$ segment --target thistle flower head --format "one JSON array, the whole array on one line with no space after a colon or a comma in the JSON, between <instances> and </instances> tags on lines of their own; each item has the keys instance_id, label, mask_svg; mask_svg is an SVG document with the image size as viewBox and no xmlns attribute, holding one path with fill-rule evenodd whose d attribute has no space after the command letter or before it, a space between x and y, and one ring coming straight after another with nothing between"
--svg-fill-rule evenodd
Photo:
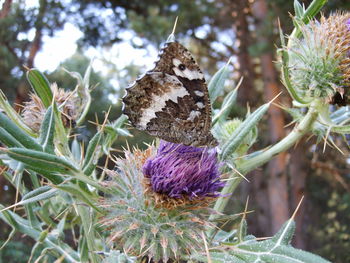
<instances>
[{"instance_id":1,"label":"thistle flower head","mask_svg":"<svg viewBox=\"0 0 350 263\"><path fill-rule=\"evenodd\" d=\"M76 105L78 105L77 101L77 97L70 91L65 91L64 89L58 88L56 83L51 84L51 89L54 95L54 99L62 114L62 121L64 126L68 128L69 127L74 126L75 121L78 116L78 113ZM31 94L29 101L25 103L22 113L23 120L27 126L31 128L34 132L39 132L41 124L43 121L46 111L46 109L40 98L35 94Z\"/></svg>"},{"instance_id":2,"label":"thistle flower head","mask_svg":"<svg viewBox=\"0 0 350 263\"><path fill-rule=\"evenodd\" d=\"M322 17L320 22L313 21L306 25L302 25L301 29L303 36L301 40L295 39L291 39L293 45L288 49L289 55L290 78L293 85L299 95L309 100L316 98L323 98L327 102L334 104L342 105L346 104L346 98L350 84L350 27L350 13L336 13L327 18Z\"/></svg>"},{"instance_id":3,"label":"thistle flower head","mask_svg":"<svg viewBox=\"0 0 350 263\"><path fill-rule=\"evenodd\" d=\"M219 175L215 152L204 149L173 144L162 141L157 152L154 146L144 151L137 150L125 152L125 158L116 159L116 170L105 170L111 180L104 182L105 187L109 188L112 193L100 199L100 206L106 210L105 217L99 221L109 234L109 243L112 249L120 250L129 255L141 258L147 256L149 260L166 262L170 259L175 261L186 255L204 248L202 233L205 229L213 226L205 220L214 212L207 207L208 198L212 200L218 195L217 191L222 184L218 180Z\"/></svg>"},{"instance_id":4,"label":"thistle flower head","mask_svg":"<svg viewBox=\"0 0 350 263\"><path fill-rule=\"evenodd\" d=\"M224 184L218 180L220 176L219 169L219 164L216 157L216 149L200 148L162 141L161 142L155 157L147 160L143 167L143 172L146 178L149 178L151 187L153 191L160 194L164 194L171 198L183 198L191 200L200 199L207 197L218 197L218 191Z\"/></svg>"}]
</instances>

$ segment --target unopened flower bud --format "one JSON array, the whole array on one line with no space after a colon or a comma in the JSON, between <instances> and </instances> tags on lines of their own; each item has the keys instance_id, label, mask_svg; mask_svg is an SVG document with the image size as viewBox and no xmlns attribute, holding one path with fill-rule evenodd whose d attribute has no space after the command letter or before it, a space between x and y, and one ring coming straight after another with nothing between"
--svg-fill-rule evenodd
<instances>
[{"instance_id":1,"label":"unopened flower bud","mask_svg":"<svg viewBox=\"0 0 350 263\"><path fill-rule=\"evenodd\" d=\"M301 40L295 39L291 39L293 44L289 50L289 62L290 78L293 86L300 96L309 101L320 98L331 104L346 105L348 101L347 96L349 95L350 75L350 13L336 13L327 18L322 17L320 21L312 21L307 25L302 25L301 29L303 36Z\"/></svg>"},{"instance_id":2,"label":"unopened flower bud","mask_svg":"<svg viewBox=\"0 0 350 263\"><path fill-rule=\"evenodd\" d=\"M76 105L78 105L77 101L77 97L70 91L66 91L60 88L58 88L56 83L51 85L51 89L54 95L54 99L62 114L62 121L64 126L68 128L75 126L75 120L77 119L78 115L77 109ZM23 120L27 126L31 128L34 132L39 132L42 123L46 112L46 108L40 99L36 94L31 94L30 101L26 102L23 109L22 114Z\"/></svg>"}]
</instances>

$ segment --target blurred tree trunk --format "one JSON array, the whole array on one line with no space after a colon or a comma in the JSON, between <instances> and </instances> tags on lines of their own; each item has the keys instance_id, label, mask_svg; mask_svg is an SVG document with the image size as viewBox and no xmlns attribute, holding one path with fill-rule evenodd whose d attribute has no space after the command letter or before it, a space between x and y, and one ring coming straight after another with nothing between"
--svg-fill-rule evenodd
<instances>
[{"instance_id":1,"label":"blurred tree trunk","mask_svg":"<svg viewBox=\"0 0 350 263\"><path fill-rule=\"evenodd\" d=\"M256 105L261 102L256 89L254 81L258 78L254 68L253 57L249 52L249 47L253 44L255 40L249 28L249 22L248 22L251 10L249 1L243 0L231 0L231 14L233 22L234 22L233 27L235 31L237 46L238 46L237 57L239 66L238 71L239 75L244 77L240 90L238 93L238 101L244 108L248 102L251 105ZM244 197L241 201L245 203L245 199L248 195L253 205L252 209L256 212L254 216L254 222L250 222L250 230L257 236L265 236L269 233L271 233L270 210L269 203L265 201L268 200L266 178L262 170L255 170L250 173L250 185L241 184L240 188Z\"/></svg>"},{"instance_id":2,"label":"blurred tree trunk","mask_svg":"<svg viewBox=\"0 0 350 263\"><path fill-rule=\"evenodd\" d=\"M5 0L5 2L4 2L2 7L0 11L0 19L7 17L7 16L9 13L11 8L12 2L12 0Z\"/></svg>"},{"instance_id":3,"label":"blurred tree trunk","mask_svg":"<svg viewBox=\"0 0 350 263\"><path fill-rule=\"evenodd\" d=\"M240 76L244 77L238 96L238 101L241 105L245 106L247 102L253 105L257 102L257 96L255 96L254 83L255 75L254 68L251 57L249 53L248 48L251 43L251 34L249 30L249 25L247 19L247 13L249 9L249 2L245 0L231 0L230 2L232 11L231 15L234 22L233 27L236 34L236 41L238 48L237 54L239 66L238 70Z\"/></svg>"},{"instance_id":4,"label":"blurred tree trunk","mask_svg":"<svg viewBox=\"0 0 350 263\"><path fill-rule=\"evenodd\" d=\"M40 3L39 12L36 20L35 27L35 36L32 43L29 54L27 65L30 68L34 67L34 60L36 55L40 49L41 48L42 40L42 32L44 25L44 17L46 12L47 6L47 0L40 0L39 3Z\"/></svg>"},{"instance_id":5,"label":"blurred tree trunk","mask_svg":"<svg viewBox=\"0 0 350 263\"><path fill-rule=\"evenodd\" d=\"M293 209L295 209L303 196L305 195L305 186L307 175L311 173L310 164L310 159L306 155L310 146L310 141L308 144L304 138L291 153L289 168L290 179L291 205ZM296 247L303 249L307 248L305 242L306 235L305 227L303 223L304 221L307 201L303 203L299 209L298 213L295 219L297 227L296 228L295 237L293 241Z\"/></svg>"},{"instance_id":6,"label":"blurred tree trunk","mask_svg":"<svg viewBox=\"0 0 350 263\"><path fill-rule=\"evenodd\" d=\"M289 218L288 180L286 170L286 163L287 153L281 153L268 163L266 172L267 180L267 186L270 208L270 221L272 233L267 233L269 234L276 233L284 222ZM256 0L252 6L252 13L256 21L257 41L260 45L268 47L260 54L261 69L262 79L263 77L265 101L271 101L282 89L278 76L279 76L273 62L275 60L272 51L273 49L273 44L266 33L267 28L265 23L268 18L268 12L266 0ZM273 144L285 136L284 128L285 122L283 112L280 108L272 105L269 111L269 143ZM280 103L280 98L275 99L275 103ZM269 28L267 29L271 30L274 28ZM267 48L271 46L272 48Z\"/></svg>"},{"instance_id":7,"label":"blurred tree trunk","mask_svg":"<svg viewBox=\"0 0 350 263\"><path fill-rule=\"evenodd\" d=\"M40 0L39 3L39 12L36 18L35 27L35 35L30 47L29 54L26 65L29 69L34 67L34 61L37 54L40 50L42 43L42 33L44 26L44 17L46 13L47 7L47 0ZM21 108L19 105L23 105L24 101L28 100L29 96L29 91L27 82L25 78L22 78L22 80L20 84L17 89L17 92L15 100L15 109L20 112Z\"/></svg>"}]
</instances>

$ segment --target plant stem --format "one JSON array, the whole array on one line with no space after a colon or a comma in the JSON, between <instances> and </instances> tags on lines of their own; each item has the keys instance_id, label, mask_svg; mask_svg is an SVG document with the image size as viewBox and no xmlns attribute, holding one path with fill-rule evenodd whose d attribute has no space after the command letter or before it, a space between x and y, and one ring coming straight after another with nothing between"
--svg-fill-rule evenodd
<instances>
[{"instance_id":1,"label":"plant stem","mask_svg":"<svg viewBox=\"0 0 350 263\"><path fill-rule=\"evenodd\" d=\"M318 113L314 107L310 107L308 113L304 117L300 123L295 127L294 127L293 131L275 145L258 155L250 159L245 161L240 165L239 170L241 173L245 174L264 164L275 156L281 152L285 151L295 144L299 140L308 132L311 130L312 126L318 115Z\"/></svg>"},{"instance_id":2,"label":"plant stem","mask_svg":"<svg viewBox=\"0 0 350 263\"><path fill-rule=\"evenodd\" d=\"M299 140L308 132L311 130L313 124L317 118L318 112L315 107L317 105L312 104L309 109L307 113L304 117L299 124L294 127L293 131L280 141L273 146L267 149L260 154L256 156L246 160L240 163L237 169L240 173L244 175L258 167L261 166L270 160L279 153L285 151L295 144ZM237 176L232 178L231 176L232 180L228 181L225 186L221 192L221 196L216 202L214 208L217 212L222 213L224 210L229 200L229 197L234 191L242 180L243 178L234 174ZM211 215L210 220L220 217L218 215Z\"/></svg>"}]
</instances>

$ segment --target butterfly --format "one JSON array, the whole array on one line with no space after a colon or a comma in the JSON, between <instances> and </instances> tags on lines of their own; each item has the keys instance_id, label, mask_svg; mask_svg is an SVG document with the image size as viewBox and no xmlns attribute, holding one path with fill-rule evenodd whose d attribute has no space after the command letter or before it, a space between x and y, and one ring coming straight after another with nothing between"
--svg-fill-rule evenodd
<instances>
[{"instance_id":1,"label":"butterfly","mask_svg":"<svg viewBox=\"0 0 350 263\"><path fill-rule=\"evenodd\" d=\"M123 98L123 113L128 116L129 120L134 127L140 130L148 132L149 134L170 142L199 147L202 146L216 146L217 142L210 132L211 124L211 107L209 98L207 85L203 74L190 52L182 45L174 40L166 43L159 53L159 60L155 62L155 66L153 70L148 71L126 89L126 94Z\"/></svg>"}]
</instances>

